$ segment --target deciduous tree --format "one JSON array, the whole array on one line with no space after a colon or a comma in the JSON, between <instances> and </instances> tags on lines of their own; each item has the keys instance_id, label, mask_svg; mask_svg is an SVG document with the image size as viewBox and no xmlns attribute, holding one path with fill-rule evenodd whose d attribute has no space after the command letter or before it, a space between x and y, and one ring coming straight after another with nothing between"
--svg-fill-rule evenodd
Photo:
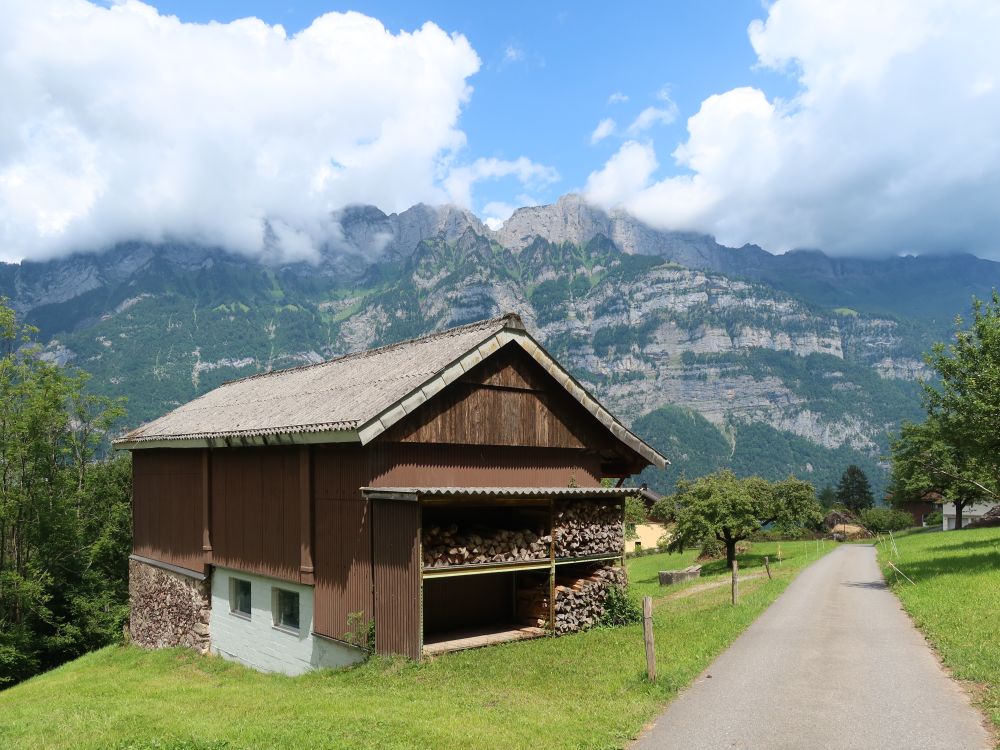
<instances>
[{"instance_id":1,"label":"deciduous tree","mask_svg":"<svg viewBox=\"0 0 1000 750\"><path fill-rule=\"evenodd\" d=\"M788 529L819 523L821 516L813 485L792 477L773 483L758 477L739 479L730 471L722 470L693 481L679 480L677 493L657 504L653 512L659 520L676 522L675 534L669 548L677 551L713 538L725 545L728 567L736 560L736 542L746 539L766 525L773 524L779 528Z\"/></svg>"},{"instance_id":2,"label":"deciduous tree","mask_svg":"<svg viewBox=\"0 0 1000 750\"><path fill-rule=\"evenodd\" d=\"M119 404L86 393L86 375L42 361L31 341L34 330L19 323L11 309L0 298L0 688L108 642L120 629L127 612L127 558L130 535L130 472L127 456L107 464L94 460L110 425L124 413Z\"/></svg>"}]
</instances>

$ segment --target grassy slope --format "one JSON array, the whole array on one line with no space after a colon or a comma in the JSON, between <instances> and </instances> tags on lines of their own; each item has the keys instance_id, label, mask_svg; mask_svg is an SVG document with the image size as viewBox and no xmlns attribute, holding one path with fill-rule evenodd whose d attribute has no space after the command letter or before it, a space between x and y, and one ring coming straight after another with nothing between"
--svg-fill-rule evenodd
<instances>
[{"instance_id":1,"label":"grassy slope","mask_svg":"<svg viewBox=\"0 0 1000 750\"><path fill-rule=\"evenodd\" d=\"M897 537L898 560L885 545L879 553L887 579L918 626L937 649L945 663L957 678L975 683L977 699L996 727L1000 730L1000 528L948 532L919 532ZM891 558L917 585L912 585L898 578L885 563Z\"/></svg>"},{"instance_id":2,"label":"grassy slope","mask_svg":"<svg viewBox=\"0 0 1000 750\"><path fill-rule=\"evenodd\" d=\"M421 664L380 659L340 672L317 672L298 678L261 674L217 658L202 658L182 649L148 653L132 647L108 647L0 694L0 746L7 748L268 748L273 747L362 748L620 748L771 603L799 570L820 555L812 541L781 544L784 561L772 583L760 578L742 585L743 605L732 609L725 586L677 600L660 600L654 618L660 679L654 686L645 681L641 627L633 626L452 654ZM640 557L629 562L637 593L664 595L655 583L656 570L689 565L694 553ZM764 554L776 556L775 544L759 544L742 557L741 565L752 573ZM708 577L726 578L719 563L707 567Z\"/></svg>"}]
</instances>

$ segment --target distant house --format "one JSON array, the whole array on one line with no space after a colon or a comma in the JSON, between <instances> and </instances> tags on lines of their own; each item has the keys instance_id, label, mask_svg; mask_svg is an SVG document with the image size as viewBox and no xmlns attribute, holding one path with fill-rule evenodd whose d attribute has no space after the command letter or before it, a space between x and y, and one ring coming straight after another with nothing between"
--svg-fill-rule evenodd
<instances>
[{"instance_id":1,"label":"distant house","mask_svg":"<svg viewBox=\"0 0 1000 750\"><path fill-rule=\"evenodd\" d=\"M650 521L643 524L637 524L635 528L635 538L627 539L625 543L625 553L631 553L643 550L655 549L660 541L667 533L667 527L660 523ZM640 487L632 491L633 496L637 497L645 504L647 512L652 509L653 505L661 499L660 495L650 490L644 482Z\"/></svg>"},{"instance_id":2,"label":"distant house","mask_svg":"<svg viewBox=\"0 0 1000 750\"><path fill-rule=\"evenodd\" d=\"M667 533L667 528L662 524L652 522L645 524L637 524L635 529L636 533L636 538L626 540L625 545L625 550L627 554L641 550L648 550L657 548L659 542Z\"/></svg>"},{"instance_id":3,"label":"distant house","mask_svg":"<svg viewBox=\"0 0 1000 750\"><path fill-rule=\"evenodd\" d=\"M976 505L964 506L962 514L962 522L963 528L970 523L983 517L989 511L998 505L994 503L981 503ZM942 525L943 530L954 530L956 527L956 511L954 503L944 503L938 507L943 514Z\"/></svg>"},{"instance_id":4,"label":"distant house","mask_svg":"<svg viewBox=\"0 0 1000 750\"><path fill-rule=\"evenodd\" d=\"M134 455L134 547L130 562L131 638L148 647L187 645L267 670L291 673L357 661L370 634L377 651L419 658L428 653L586 627L597 621L608 584L623 581L623 499L631 490L601 487L602 478L623 480L650 465L664 467L667 460L614 418L527 333L515 314L316 364L230 382L115 441Z\"/></svg>"},{"instance_id":5,"label":"distant house","mask_svg":"<svg viewBox=\"0 0 1000 750\"><path fill-rule=\"evenodd\" d=\"M894 507L911 515L915 526L923 526L928 516L934 513L942 511L940 496L936 493L929 493L919 500L913 500L899 503Z\"/></svg>"}]
</instances>

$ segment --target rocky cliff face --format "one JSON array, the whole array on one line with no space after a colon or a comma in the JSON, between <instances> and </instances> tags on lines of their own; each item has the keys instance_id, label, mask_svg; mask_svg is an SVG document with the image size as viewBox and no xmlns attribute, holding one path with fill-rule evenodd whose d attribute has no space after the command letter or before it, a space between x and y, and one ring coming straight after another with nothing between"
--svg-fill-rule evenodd
<instances>
[{"instance_id":1,"label":"rocky cliff face","mask_svg":"<svg viewBox=\"0 0 1000 750\"><path fill-rule=\"evenodd\" d=\"M94 387L110 395L128 395L132 422L149 419L227 379L324 358L512 310L519 311L535 334L591 389L628 422L658 423L644 418L674 404L702 413L730 441L740 425L762 425L825 450L847 451L873 460L885 452L887 432L905 418L919 417L916 379L927 375L919 355L947 331L928 317L901 314L911 300L906 291L934 284L944 298L964 296L991 282L997 263L955 260L956 273L944 274L939 259L837 262L815 253L792 254L781 260L756 248L726 249L707 237L655 231L623 214L601 212L572 195L553 205L520 209L495 233L464 210L418 206L394 215L361 205L335 214L340 233L316 263L281 264L196 246L126 243L102 253L0 268L0 292L44 332L48 360L80 366L94 373ZM906 281L894 292L864 279L891 279L895 273ZM778 283L770 278L782 264L798 270Z\"/></svg>"}]
</instances>

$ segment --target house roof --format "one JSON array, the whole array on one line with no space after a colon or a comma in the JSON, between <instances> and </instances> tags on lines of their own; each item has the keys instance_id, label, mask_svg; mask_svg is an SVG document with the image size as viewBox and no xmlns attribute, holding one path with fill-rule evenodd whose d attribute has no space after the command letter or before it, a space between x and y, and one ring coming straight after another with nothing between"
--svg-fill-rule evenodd
<instances>
[{"instance_id":1,"label":"house roof","mask_svg":"<svg viewBox=\"0 0 1000 750\"><path fill-rule=\"evenodd\" d=\"M498 499L511 498L598 498L602 497L621 498L635 495L635 488L620 487L470 487L441 486L437 487L361 487L362 493L369 497L402 500L416 500L427 497L434 498L494 498Z\"/></svg>"},{"instance_id":2,"label":"house roof","mask_svg":"<svg viewBox=\"0 0 1000 750\"><path fill-rule=\"evenodd\" d=\"M509 314L395 344L343 356L320 363L251 376L225 384L114 441L115 448L183 447L351 442L368 443L484 359L512 341L521 347L618 439L652 464L663 468L668 461L614 418L526 332L518 315Z\"/></svg>"}]
</instances>

